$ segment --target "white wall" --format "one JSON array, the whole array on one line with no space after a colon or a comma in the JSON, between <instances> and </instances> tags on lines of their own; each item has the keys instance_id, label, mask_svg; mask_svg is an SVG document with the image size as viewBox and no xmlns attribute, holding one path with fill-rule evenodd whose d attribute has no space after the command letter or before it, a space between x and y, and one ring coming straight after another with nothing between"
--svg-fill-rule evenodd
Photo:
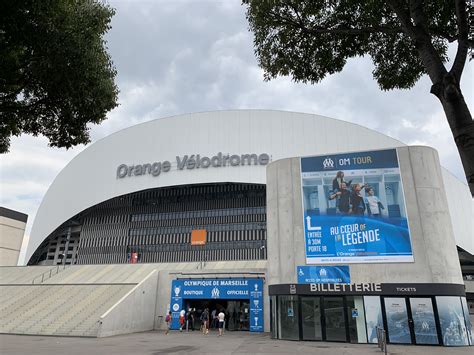
<instances>
[{"instance_id":1,"label":"white wall","mask_svg":"<svg viewBox=\"0 0 474 355\"><path fill-rule=\"evenodd\" d=\"M154 269L149 275L106 312L100 318L100 324L98 332L98 337L103 337L142 331L152 330L154 325L154 317L157 297L156 299L158 272Z\"/></svg>"}]
</instances>

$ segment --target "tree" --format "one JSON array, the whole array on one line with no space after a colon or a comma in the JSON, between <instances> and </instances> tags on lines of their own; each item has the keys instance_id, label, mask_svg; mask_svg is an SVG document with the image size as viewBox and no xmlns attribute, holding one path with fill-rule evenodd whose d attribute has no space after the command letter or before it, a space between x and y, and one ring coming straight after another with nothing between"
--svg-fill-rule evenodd
<instances>
[{"instance_id":1,"label":"tree","mask_svg":"<svg viewBox=\"0 0 474 355\"><path fill-rule=\"evenodd\" d=\"M0 2L0 154L8 151L11 137L26 133L35 135L42 134L48 138L51 146L70 148L75 145L89 142L88 123L99 123L106 118L106 113L117 106L118 90L114 82L116 71L106 50L106 44L103 36L110 28L110 22L115 11L107 5L94 0L8 0Z\"/></svg>"},{"instance_id":2,"label":"tree","mask_svg":"<svg viewBox=\"0 0 474 355\"><path fill-rule=\"evenodd\" d=\"M473 33L468 21L474 19L472 2L462 0L323 0L242 0L246 7L250 29L254 34L255 51L259 64L264 70L265 81L281 75L290 76L297 82L317 83L327 75L341 71L349 58L369 55L374 65L373 76L382 90L412 88L422 75L427 74L432 81L431 93L438 98L444 110L460 156L471 192L474 197L474 125L471 114L462 94L460 83L468 52L473 49ZM449 69L447 68L448 58L448 44L457 41L456 54Z\"/></svg>"}]
</instances>

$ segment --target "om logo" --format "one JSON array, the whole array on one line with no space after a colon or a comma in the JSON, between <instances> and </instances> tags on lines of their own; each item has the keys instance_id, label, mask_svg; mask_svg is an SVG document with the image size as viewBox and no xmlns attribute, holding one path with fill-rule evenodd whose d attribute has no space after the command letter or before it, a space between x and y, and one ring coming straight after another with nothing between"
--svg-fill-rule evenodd
<instances>
[{"instance_id":1,"label":"om logo","mask_svg":"<svg viewBox=\"0 0 474 355\"><path fill-rule=\"evenodd\" d=\"M219 298L220 293L218 288L216 287L214 287L211 292L211 297L214 298Z\"/></svg>"}]
</instances>

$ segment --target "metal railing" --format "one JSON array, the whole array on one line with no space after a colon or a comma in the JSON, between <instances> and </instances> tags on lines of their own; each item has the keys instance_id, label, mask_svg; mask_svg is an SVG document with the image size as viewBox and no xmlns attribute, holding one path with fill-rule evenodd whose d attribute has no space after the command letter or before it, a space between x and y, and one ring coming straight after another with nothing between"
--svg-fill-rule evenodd
<instances>
[{"instance_id":1,"label":"metal railing","mask_svg":"<svg viewBox=\"0 0 474 355\"><path fill-rule=\"evenodd\" d=\"M32 284L39 283L37 284L42 283L53 276L59 273L60 271L65 269L66 267L65 263L64 265L57 265L56 267L44 272L41 274L37 276L32 280ZM40 278L41 278L41 280L36 282L35 281Z\"/></svg>"},{"instance_id":2,"label":"metal railing","mask_svg":"<svg viewBox=\"0 0 474 355\"><path fill-rule=\"evenodd\" d=\"M381 327L377 326L376 330L378 347L379 347L381 351L383 351L385 355L387 355L387 343L386 330Z\"/></svg>"}]
</instances>

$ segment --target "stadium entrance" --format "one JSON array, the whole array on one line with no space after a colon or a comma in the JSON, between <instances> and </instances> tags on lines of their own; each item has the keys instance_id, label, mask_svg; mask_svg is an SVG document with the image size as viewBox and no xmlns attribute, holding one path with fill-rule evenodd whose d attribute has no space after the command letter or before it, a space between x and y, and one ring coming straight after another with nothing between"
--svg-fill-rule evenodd
<instances>
[{"instance_id":1,"label":"stadium entrance","mask_svg":"<svg viewBox=\"0 0 474 355\"><path fill-rule=\"evenodd\" d=\"M221 310L225 315L225 329L231 331L248 331L250 327L249 318L250 307L249 300L201 299L184 300L189 330L199 330L201 327L201 315L206 307L209 311L209 329L217 329L218 323L217 316Z\"/></svg>"},{"instance_id":2,"label":"stadium entrance","mask_svg":"<svg viewBox=\"0 0 474 355\"><path fill-rule=\"evenodd\" d=\"M194 329L199 329L201 324L200 315L205 308L209 308L210 315L211 315L213 310L219 311L223 309L226 316L226 328L230 330L247 330L251 332L263 332L263 280L256 278L235 278L230 279L178 279L172 281L170 309L172 313L172 320L171 329L179 329L179 315L183 310L186 314L193 313L194 321ZM213 326L212 317L210 316L210 326Z\"/></svg>"}]
</instances>

